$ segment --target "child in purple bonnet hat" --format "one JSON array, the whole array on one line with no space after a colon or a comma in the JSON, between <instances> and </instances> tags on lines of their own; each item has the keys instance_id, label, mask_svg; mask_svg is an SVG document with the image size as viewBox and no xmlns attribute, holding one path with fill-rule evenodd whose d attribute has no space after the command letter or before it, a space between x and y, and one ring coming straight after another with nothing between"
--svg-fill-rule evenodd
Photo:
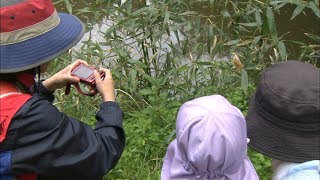
<instances>
[{"instance_id":1,"label":"child in purple bonnet hat","mask_svg":"<svg viewBox=\"0 0 320 180\"><path fill-rule=\"evenodd\" d=\"M176 139L169 144L164 160L161 175L161 180L174 179L211 179L254 180L259 179L252 164L247 156L247 138L246 123L241 111L232 105L223 97L219 95L213 95L198 98L183 104L179 111L176 124Z\"/></svg>"}]
</instances>

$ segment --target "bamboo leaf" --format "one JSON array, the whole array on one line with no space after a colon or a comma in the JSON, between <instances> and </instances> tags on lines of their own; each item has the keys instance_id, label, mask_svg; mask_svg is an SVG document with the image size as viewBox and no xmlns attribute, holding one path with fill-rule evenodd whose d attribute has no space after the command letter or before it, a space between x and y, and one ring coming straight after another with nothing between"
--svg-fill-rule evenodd
<instances>
[{"instance_id":1,"label":"bamboo leaf","mask_svg":"<svg viewBox=\"0 0 320 180\"><path fill-rule=\"evenodd\" d=\"M153 77L147 74L143 71L140 71L141 75L150 82L153 86L158 87L159 87L159 84L155 77Z\"/></svg>"},{"instance_id":2,"label":"bamboo leaf","mask_svg":"<svg viewBox=\"0 0 320 180\"><path fill-rule=\"evenodd\" d=\"M301 13L305 6L306 5L297 5L297 6L294 11L290 20L294 19L295 17Z\"/></svg>"},{"instance_id":3,"label":"bamboo leaf","mask_svg":"<svg viewBox=\"0 0 320 180\"><path fill-rule=\"evenodd\" d=\"M262 36L257 36L257 38L256 36L252 42L251 47L252 47L256 46L261 39Z\"/></svg>"},{"instance_id":4,"label":"bamboo leaf","mask_svg":"<svg viewBox=\"0 0 320 180\"><path fill-rule=\"evenodd\" d=\"M250 27L253 27L258 26L258 23L254 22L255 23L239 23L239 25Z\"/></svg>"},{"instance_id":5,"label":"bamboo leaf","mask_svg":"<svg viewBox=\"0 0 320 180\"><path fill-rule=\"evenodd\" d=\"M195 62L195 64L203 66L209 66L213 64L210 62Z\"/></svg>"},{"instance_id":6,"label":"bamboo leaf","mask_svg":"<svg viewBox=\"0 0 320 180\"><path fill-rule=\"evenodd\" d=\"M129 75L130 79L130 85L133 90L136 90L137 82L136 80L137 72L135 69L130 69Z\"/></svg>"},{"instance_id":7,"label":"bamboo leaf","mask_svg":"<svg viewBox=\"0 0 320 180\"><path fill-rule=\"evenodd\" d=\"M269 31L271 35L271 36L275 42L277 39L277 31L275 21L274 14L271 8L269 6L266 11L267 19L268 23Z\"/></svg>"},{"instance_id":8,"label":"bamboo leaf","mask_svg":"<svg viewBox=\"0 0 320 180\"><path fill-rule=\"evenodd\" d=\"M251 40L246 40L244 41L240 41L238 45L237 43L238 48L240 46L243 46L251 43Z\"/></svg>"},{"instance_id":9,"label":"bamboo leaf","mask_svg":"<svg viewBox=\"0 0 320 180\"><path fill-rule=\"evenodd\" d=\"M70 1L68 0L64 0L64 1L66 5L67 10L71 15L72 13L72 5Z\"/></svg>"},{"instance_id":10,"label":"bamboo leaf","mask_svg":"<svg viewBox=\"0 0 320 180\"><path fill-rule=\"evenodd\" d=\"M143 63L141 61L129 59L130 60L126 60L130 63L136 65L139 67L144 68L148 67Z\"/></svg>"},{"instance_id":11,"label":"bamboo leaf","mask_svg":"<svg viewBox=\"0 0 320 180\"><path fill-rule=\"evenodd\" d=\"M279 1L272 1L268 4L273 5L277 5L283 2L283 0Z\"/></svg>"},{"instance_id":12,"label":"bamboo leaf","mask_svg":"<svg viewBox=\"0 0 320 180\"><path fill-rule=\"evenodd\" d=\"M248 75L246 70L244 69L242 69L241 72L241 84L243 91L244 89L245 94L247 94L248 84Z\"/></svg>"},{"instance_id":13,"label":"bamboo leaf","mask_svg":"<svg viewBox=\"0 0 320 180\"><path fill-rule=\"evenodd\" d=\"M208 52L210 55L212 45L213 43L213 28L214 27L210 26L208 28L208 37L207 46Z\"/></svg>"},{"instance_id":14,"label":"bamboo leaf","mask_svg":"<svg viewBox=\"0 0 320 180\"><path fill-rule=\"evenodd\" d=\"M168 22L170 17L170 12L167 11L165 14L163 23L164 23L165 26Z\"/></svg>"},{"instance_id":15,"label":"bamboo leaf","mask_svg":"<svg viewBox=\"0 0 320 180\"><path fill-rule=\"evenodd\" d=\"M305 35L309 37L309 38L318 42L320 42L320 36L313 34L308 33L304 33Z\"/></svg>"},{"instance_id":16,"label":"bamboo leaf","mask_svg":"<svg viewBox=\"0 0 320 180\"><path fill-rule=\"evenodd\" d=\"M283 42L281 41L280 41L277 46L278 46L278 50L279 50L280 57L282 60L286 60L287 59L287 55L286 48Z\"/></svg>"},{"instance_id":17,"label":"bamboo leaf","mask_svg":"<svg viewBox=\"0 0 320 180\"><path fill-rule=\"evenodd\" d=\"M232 17L231 16L228 11L224 10L222 12L221 10L221 14L225 17L228 18Z\"/></svg>"},{"instance_id":18,"label":"bamboo leaf","mask_svg":"<svg viewBox=\"0 0 320 180\"><path fill-rule=\"evenodd\" d=\"M181 14L183 15L198 15L199 13L195 11L187 11L183 13Z\"/></svg>"},{"instance_id":19,"label":"bamboo leaf","mask_svg":"<svg viewBox=\"0 0 320 180\"><path fill-rule=\"evenodd\" d=\"M140 15L140 14L149 10L151 8L147 7L143 7L143 8L138 9L134 11L131 15L134 16Z\"/></svg>"},{"instance_id":20,"label":"bamboo leaf","mask_svg":"<svg viewBox=\"0 0 320 180\"><path fill-rule=\"evenodd\" d=\"M320 11L316 4L314 2L310 1L309 4L310 7L314 13L319 19L320 17Z\"/></svg>"},{"instance_id":21,"label":"bamboo leaf","mask_svg":"<svg viewBox=\"0 0 320 180\"><path fill-rule=\"evenodd\" d=\"M262 25L262 21L260 11L258 10L256 10L255 15L256 22L258 25Z\"/></svg>"},{"instance_id":22,"label":"bamboo leaf","mask_svg":"<svg viewBox=\"0 0 320 180\"><path fill-rule=\"evenodd\" d=\"M227 42L227 43L224 44L226 45L233 45L239 42L239 39L235 39L237 40L232 40Z\"/></svg>"}]
</instances>

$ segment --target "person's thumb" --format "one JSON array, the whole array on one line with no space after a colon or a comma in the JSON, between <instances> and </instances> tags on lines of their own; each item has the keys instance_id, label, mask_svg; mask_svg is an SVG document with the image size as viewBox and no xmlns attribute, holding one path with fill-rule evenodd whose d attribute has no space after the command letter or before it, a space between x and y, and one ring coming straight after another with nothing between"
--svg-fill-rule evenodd
<instances>
[{"instance_id":1,"label":"person's thumb","mask_svg":"<svg viewBox=\"0 0 320 180\"><path fill-rule=\"evenodd\" d=\"M96 69L94 72L94 75L96 83L100 83L102 81L100 75Z\"/></svg>"},{"instance_id":2,"label":"person's thumb","mask_svg":"<svg viewBox=\"0 0 320 180\"><path fill-rule=\"evenodd\" d=\"M74 83L75 84L80 82L80 78L74 76L70 76L72 77L69 77L69 81L70 83Z\"/></svg>"}]
</instances>

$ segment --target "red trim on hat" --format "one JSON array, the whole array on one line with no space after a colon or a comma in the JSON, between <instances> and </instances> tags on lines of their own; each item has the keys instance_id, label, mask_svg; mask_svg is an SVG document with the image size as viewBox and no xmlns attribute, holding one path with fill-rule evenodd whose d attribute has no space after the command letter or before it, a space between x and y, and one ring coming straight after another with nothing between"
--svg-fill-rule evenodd
<instances>
[{"instance_id":1,"label":"red trim on hat","mask_svg":"<svg viewBox=\"0 0 320 180\"><path fill-rule=\"evenodd\" d=\"M40 22L48 18L49 17L54 13L55 9L51 1L52 0L28 0L28 1L10 6L7 6L0 9L0 33L3 32L8 32L16 30L30 26Z\"/></svg>"}]
</instances>

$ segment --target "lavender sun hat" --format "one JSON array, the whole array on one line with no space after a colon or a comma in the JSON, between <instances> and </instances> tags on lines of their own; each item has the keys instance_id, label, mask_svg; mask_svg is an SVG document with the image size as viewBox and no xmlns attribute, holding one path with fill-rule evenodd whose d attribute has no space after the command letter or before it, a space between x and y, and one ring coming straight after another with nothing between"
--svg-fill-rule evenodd
<instances>
[{"instance_id":1,"label":"lavender sun hat","mask_svg":"<svg viewBox=\"0 0 320 180\"><path fill-rule=\"evenodd\" d=\"M219 95L213 95L198 98L183 104L179 110L176 125L176 139L169 144L164 160L161 175L161 180L174 179L211 179L254 180L259 179L252 164L247 156L247 135L245 119L240 111L232 105L223 97Z\"/></svg>"}]
</instances>

